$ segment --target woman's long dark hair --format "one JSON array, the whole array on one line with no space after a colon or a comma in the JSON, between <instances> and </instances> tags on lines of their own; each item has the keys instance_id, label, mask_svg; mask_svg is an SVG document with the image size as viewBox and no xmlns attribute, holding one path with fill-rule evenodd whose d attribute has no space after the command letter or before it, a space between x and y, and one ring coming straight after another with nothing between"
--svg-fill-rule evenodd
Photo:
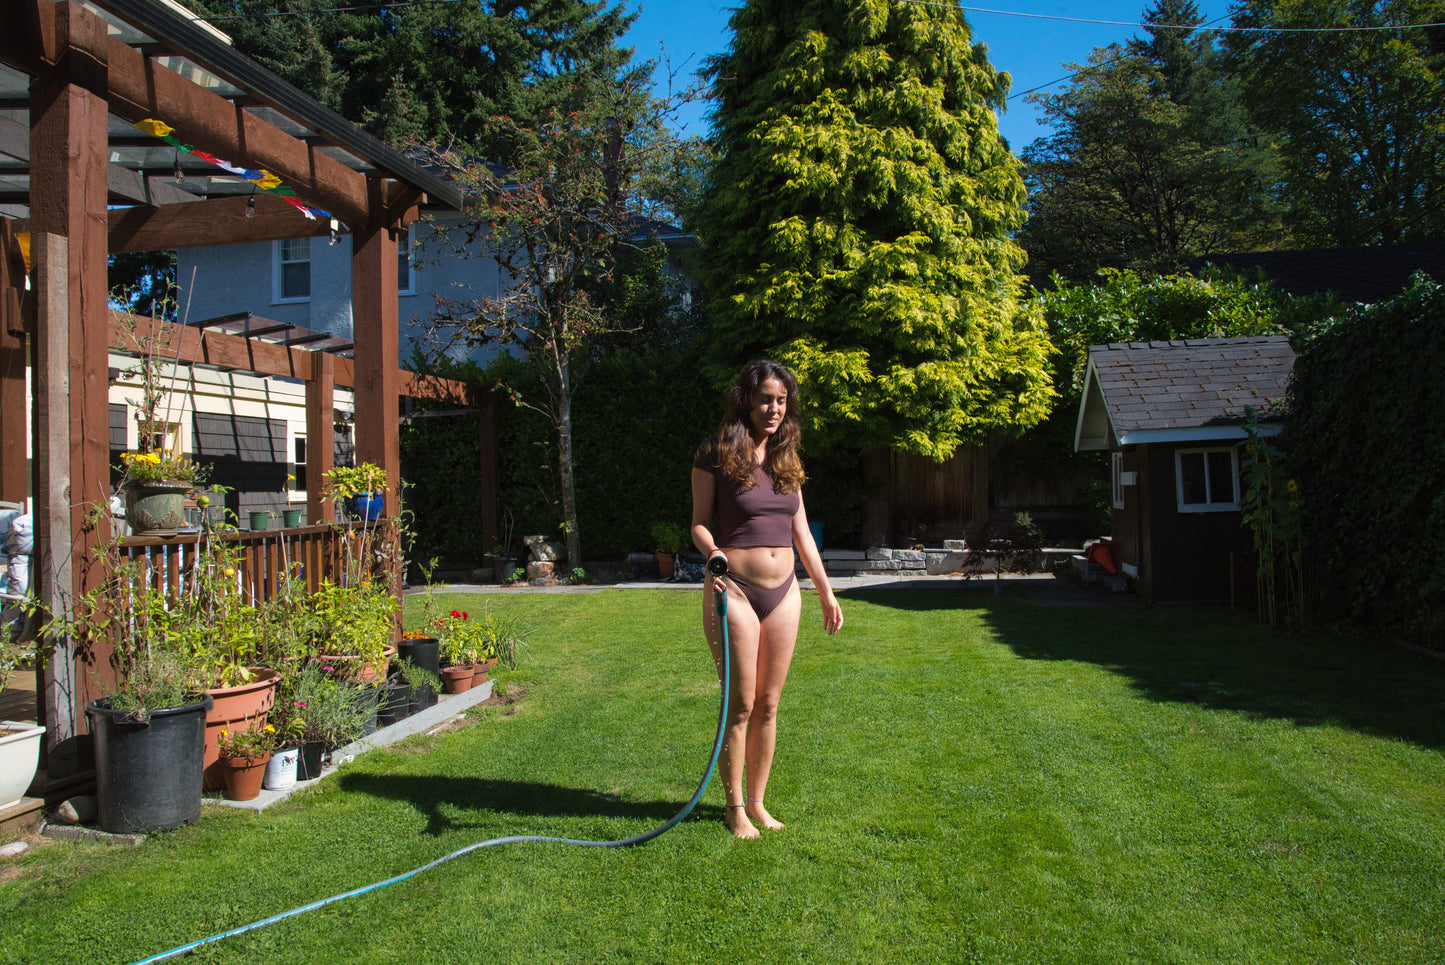
<instances>
[{"instance_id":1,"label":"woman's long dark hair","mask_svg":"<svg viewBox=\"0 0 1445 965\"><path fill-rule=\"evenodd\" d=\"M753 458L755 443L752 437L751 408L762 384L769 379L776 378L784 385L787 395L785 415L777 430L767 441L767 462L775 491L784 494L799 491L805 479L800 456L801 431L800 424L801 402L796 378L788 368L771 360L761 359L747 365L726 393L724 415L717 434L717 462L723 472L743 488L750 488L754 479L755 465Z\"/></svg>"}]
</instances>

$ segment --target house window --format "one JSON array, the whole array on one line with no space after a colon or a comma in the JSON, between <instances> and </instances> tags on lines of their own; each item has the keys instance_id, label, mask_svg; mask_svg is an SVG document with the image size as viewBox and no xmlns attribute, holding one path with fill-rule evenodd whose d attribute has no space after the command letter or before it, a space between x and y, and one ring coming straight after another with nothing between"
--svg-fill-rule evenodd
<instances>
[{"instance_id":1,"label":"house window","mask_svg":"<svg viewBox=\"0 0 1445 965\"><path fill-rule=\"evenodd\" d=\"M310 269L309 238L286 239L275 242L274 302L302 301L310 299Z\"/></svg>"},{"instance_id":2,"label":"house window","mask_svg":"<svg viewBox=\"0 0 1445 965\"><path fill-rule=\"evenodd\" d=\"M165 455L178 457L182 455L179 423L158 421L148 422L137 415L138 431L138 450L161 453Z\"/></svg>"},{"instance_id":3,"label":"house window","mask_svg":"<svg viewBox=\"0 0 1445 965\"><path fill-rule=\"evenodd\" d=\"M1123 464L1123 453L1115 450L1111 455L1111 473L1112 505L1114 509L1121 510L1125 508L1124 495Z\"/></svg>"},{"instance_id":4,"label":"house window","mask_svg":"<svg viewBox=\"0 0 1445 965\"><path fill-rule=\"evenodd\" d=\"M292 470L292 492L305 492L308 488L306 472L307 455L306 450L306 438L298 435L293 442L294 460Z\"/></svg>"},{"instance_id":5,"label":"house window","mask_svg":"<svg viewBox=\"0 0 1445 965\"><path fill-rule=\"evenodd\" d=\"M1180 512L1211 512L1239 510L1239 490L1237 452L1235 448L1176 450L1176 473L1178 508Z\"/></svg>"},{"instance_id":6,"label":"house window","mask_svg":"<svg viewBox=\"0 0 1445 965\"><path fill-rule=\"evenodd\" d=\"M415 274L412 262L412 235L409 227L406 237L398 240L397 250L398 254L398 276L397 283L398 295L416 295Z\"/></svg>"}]
</instances>

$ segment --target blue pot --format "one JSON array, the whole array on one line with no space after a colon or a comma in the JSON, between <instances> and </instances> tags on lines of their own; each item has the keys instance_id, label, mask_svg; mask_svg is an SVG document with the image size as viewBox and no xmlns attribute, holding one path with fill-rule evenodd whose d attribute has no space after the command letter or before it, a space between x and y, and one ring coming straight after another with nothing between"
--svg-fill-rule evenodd
<instances>
[{"instance_id":1,"label":"blue pot","mask_svg":"<svg viewBox=\"0 0 1445 965\"><path fill-rule=\"evenodd\" d=\"M382 518L384 506L384 494L376 492L354 496L349 503L349 511L358 518L370 521L374 521Z\"/></svg>"}]
</instances>

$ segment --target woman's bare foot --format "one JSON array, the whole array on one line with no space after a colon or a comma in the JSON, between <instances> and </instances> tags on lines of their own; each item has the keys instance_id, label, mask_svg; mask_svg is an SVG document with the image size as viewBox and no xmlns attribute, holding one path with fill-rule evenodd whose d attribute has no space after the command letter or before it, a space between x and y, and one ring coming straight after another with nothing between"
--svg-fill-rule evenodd
<instances>
[{"instance_id":1,"label":"woman's bare foot","mask_svg":"<svg viewBox=\"0 0 1445 965\"><path fill-rule=\"evenodd\" d=\"M756 827L752 824L744 810L745 805L726 805L724 812L724 822L729 831L736 837L743 840L760 839L761 835Z\"/></svg>"},{"instance_id":2,"label":"woman's bare foot","mask_svg":"<svg viewBox=\"0 0 1445 965\"><path fill-rule=\"evenodd\" d=\"M762 800L748 799L745 811L747 816L760 823L765 830L782 830L786 825L772 817L764 806Z\"/></svg>"}]
</instances>

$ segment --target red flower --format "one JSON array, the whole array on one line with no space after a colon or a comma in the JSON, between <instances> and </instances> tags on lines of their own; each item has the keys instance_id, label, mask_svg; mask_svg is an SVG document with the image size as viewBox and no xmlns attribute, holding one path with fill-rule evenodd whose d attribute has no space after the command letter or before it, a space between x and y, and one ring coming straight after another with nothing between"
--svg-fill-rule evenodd
<instances>
[{"instance_id":1,"label":"red flower","mask_svg":"<svg viewBox=\"0 0 1445 965\"><path fill-rule=\"evenodd\" d=\"M450 616L454 618L461 618L461 613L456 610L450 611Z\"/></svg>"},{"instance_id":2,"label":"red flower","mask_svg":"<svg viewBox=\"0 0 1445 965\"><path fill-rule=\"evenodd\" d=\"M462 620L464 621L469 619L468 613L464 610L460 615Z\"/></svg>"}]
</instances>

